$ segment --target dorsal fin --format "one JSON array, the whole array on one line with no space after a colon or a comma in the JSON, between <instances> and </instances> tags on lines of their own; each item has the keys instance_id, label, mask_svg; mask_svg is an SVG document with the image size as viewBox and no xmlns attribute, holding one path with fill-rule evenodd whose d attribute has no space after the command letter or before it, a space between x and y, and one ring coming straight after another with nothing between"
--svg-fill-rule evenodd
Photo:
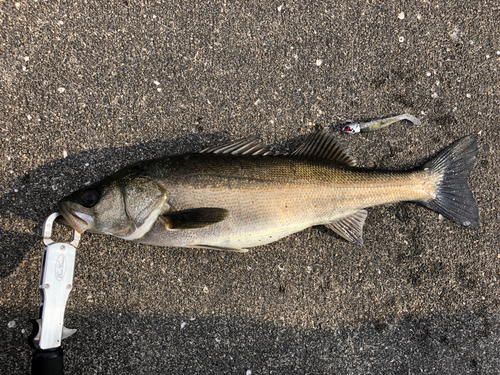
<instances>
[{"instance_id":1,"label":"dorsal fin","mask_svg":"<svg viewBox=\"0 0 500 375\"><path fill-rule=\"evenodd\" d=\"M322 132L317 132L310 135L302 145L292 153L292 155L301 156L305 156L317 158L321 158L339 162L348 166L355 166L356 162L353 157L349 154L338 144L336 142L332 136Z\"/></svg>"},{"instance_id":2,"label":"dorsal fin","mask_svg":"<svg viewBox=\"0 0 500 375\"><path fill-rule=\"evenodd\" d=\"M268 156L277 155L273 151L269 150L265 144L263 144L261 139L257 135L252 137L248 138L234 142L229 143L221 146L208 147L200 151L200 153L226 154L237 155L255 155Z\"/></svg>"}]
</instances>

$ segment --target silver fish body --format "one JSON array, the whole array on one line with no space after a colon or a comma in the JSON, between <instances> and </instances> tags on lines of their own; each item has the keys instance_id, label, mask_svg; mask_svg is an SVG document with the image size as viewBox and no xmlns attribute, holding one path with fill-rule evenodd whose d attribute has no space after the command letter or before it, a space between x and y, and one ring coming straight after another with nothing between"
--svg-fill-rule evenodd
<instances>
[{"instance_id":1,"label":"silver fish body","mask_svg":"<svg viewBox=\"0 0 500 375\"><path fill-rule=\"evenodd\" d=\"M477 226L479 218L477 207L467 184L467 177L473 165L477 146L475 138L467 137L444 151L419 170L400 172L383 172L354 168L354 160L337 145L330 136L320 133L311 136L304 145L291 155L275 155L253 138L223 146L207 149L200 153L180 155L142 162L126 168L96 184L75 193L60 202L60 210L68 223L77 230L104 233L150 245L207 248L238 251L269 243L314 225L325 225L352 242L362 245L362 229L367 213L364 208L377 205L402 201L417 201L466 226ZM451 188L455 193L450 199Z\"/></svg>"}]
</instances>

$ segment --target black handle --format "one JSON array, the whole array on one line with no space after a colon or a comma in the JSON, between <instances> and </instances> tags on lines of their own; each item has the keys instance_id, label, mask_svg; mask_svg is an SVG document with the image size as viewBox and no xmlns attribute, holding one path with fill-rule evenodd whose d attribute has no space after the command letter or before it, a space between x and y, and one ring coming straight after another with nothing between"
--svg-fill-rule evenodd
<instances>
[{"instance_id":1,"label":"black handle","mask_svg":"<svg viewBox=\"0 0 500 375\"><path fill-rule=\"evenodd\" d=\"M44 350L40 349L36 350L33 356L32 361L32 366L31 375L64 375L63 366L63 352L62 347L52 349Z\"/></svg>"}]
</instances>

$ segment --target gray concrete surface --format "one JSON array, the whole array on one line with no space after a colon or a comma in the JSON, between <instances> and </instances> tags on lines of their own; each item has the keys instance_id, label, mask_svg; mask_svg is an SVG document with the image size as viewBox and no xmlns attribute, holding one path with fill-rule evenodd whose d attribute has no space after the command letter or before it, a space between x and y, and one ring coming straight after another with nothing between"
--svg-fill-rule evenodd
<instances>
[{"instance_id":1,"label":"gray concrete surface","mask_svg":"<svg viewBox=\"0 0 500 375\"><path fill-rule=\"evenodd\" d=\"M0 1L0 125L1 165L0 188L0 329L2 374L29 373L32 350L26 344L38 303L37 285L42 251L41 224L63 196L134 161L187 151L256 134L280 150L292 149L308 133L321 128L336 134L343 144L348 145L362 166L393 169L416 165L463 135L477 134L480 147L470 185L480 207L481 227L466 229L412 203L370 208L362 248L342 240L325 228L313 228L243 254L144 246L103 235L84 234L78 249L74 285L66 311L66 325L79 331L63 343L68 374L182 374L318 374L498 374L500 366L499 202L500 6L498 2L298 1L219 2L135 1L17 1ZM422 120L421 127L399 123L377 133L353 136L338 133L341 122L410 112ZM68 233L59 227L56 236L67 239Z\"/></svg>"}]
</instances>

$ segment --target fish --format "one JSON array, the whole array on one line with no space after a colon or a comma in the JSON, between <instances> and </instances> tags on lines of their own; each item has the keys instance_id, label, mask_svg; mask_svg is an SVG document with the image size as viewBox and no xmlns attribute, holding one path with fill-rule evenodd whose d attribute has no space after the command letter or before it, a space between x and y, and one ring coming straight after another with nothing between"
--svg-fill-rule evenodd
<instances>
[{"instance_id":1,"label":"fish","mask_svg":"<svg viewBox=\"0 0 500 375\"><path fill-rule=\"evenodd\" d=\"M270 243L313 226L324 225L345 239L359 245L363 245L362 233L368 207L404 201L417 202L466 227L475 227L479 225L478 207L468 185L468 177L474 165L478 147L475 135L467 136L443 150L434 158L419 168L405 171L383 171L358 168L353 157L328 134L320 132L309 135L303 144L290 154L280 154L269 150L257 136L219 146L208 147L196 153L188 153L138 162L122 169L100 181L71 194L60 201L59 208L64 223L80 233L87 232L105 234L148 245L212 249L245 252L250 248Z\"/></svg>"},{"instance_id":2,"label":"fish","mask_svg":"<svg viewBox=\"0 0 500 375\"><path fill-rule=\"evenodd\" d=\"M392 117L365 122L357 122L351 123L347 125L342 128L342 132L350 134L359 133L370 132L378 130L388 126L390 124L404 120L407 120L411 122L416 125L421 125L421 122L415 117L409 114L405 114Z\"/></svg>"}]
</instances>

